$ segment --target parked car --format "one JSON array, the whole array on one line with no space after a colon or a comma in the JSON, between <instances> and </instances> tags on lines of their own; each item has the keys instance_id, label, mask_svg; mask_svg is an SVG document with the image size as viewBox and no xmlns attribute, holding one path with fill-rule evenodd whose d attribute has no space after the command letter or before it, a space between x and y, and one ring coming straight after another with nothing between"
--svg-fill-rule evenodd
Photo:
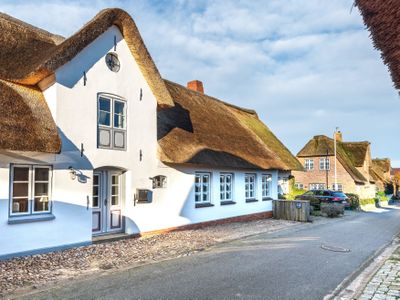
<instances>
[{"instance_id":1,"label":"parked car","mask_svg":"<svg viewBox=\"0 0 400 300\"><path fill-rule=\"evenodd\" d=\"M339 203L344 204L345 208L350 206L348 199L348 198L344 193L339 191L325 190L310 190L301 195L296 196L295 199L298 200L308 200L312 206L319 209L322 202L325 203Z\"/></svg>"}]
</instances>

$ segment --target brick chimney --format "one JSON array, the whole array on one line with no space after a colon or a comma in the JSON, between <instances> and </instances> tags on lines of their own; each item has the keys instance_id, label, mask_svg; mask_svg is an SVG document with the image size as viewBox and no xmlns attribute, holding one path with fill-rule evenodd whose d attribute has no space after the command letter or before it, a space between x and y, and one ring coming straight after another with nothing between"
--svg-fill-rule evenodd
<instances>
[{"instance_id":1,"label":"brick chimney","mask_svg":"<svg viewBox=\"0 0 400 300\"><path fill-rule=\"evenodd\" d=\"M343 141L342 135L341 131L337 131L336 133L335 131L335 135L336 141L341 142Z\"/></svg>"},{"instance_id":2,"label":"brick chimney","mask_svg":"<svg viewBox=\"0 0 400 300\"><path fill-rule=\"evenodd\" d=\"M203 83L201 81L197 80L194 80L187 83L187 88L201 93L204 93Z\"/></svg>"}]
</instances>

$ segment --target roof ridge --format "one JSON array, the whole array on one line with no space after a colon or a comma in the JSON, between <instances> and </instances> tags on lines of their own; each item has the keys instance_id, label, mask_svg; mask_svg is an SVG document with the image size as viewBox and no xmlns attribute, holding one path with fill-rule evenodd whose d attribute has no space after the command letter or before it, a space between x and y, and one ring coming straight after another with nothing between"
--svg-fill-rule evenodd
<instances>
[{"instance_id":1,"label":"roof ridge","mask_svg":"<svg viewBox=\"0 0 400 300\"><path fill-rule=\"evenodd\" d=\"M168 82L169 83L176 85L192 93L196 94L200 94L201 96L205 96L211 99L212 100L216 101L228 106L239 110L250 114L255 115L258 117L257 112L254 110L245 108L226 102L215 97L201 92L190 89L181 84L177 83L167 79L163 78L163 80Z\"/></svg>"},{"instance_id":2,"label":"roof ridge","mask_svg":"<svg viewBox=\"0 0 400 300\"><path fill-rule=\"evenodd\" d=\"M0 12L0 18L5 20L13 24L13 26L17 26L21 28L29 29L29 30L33 31L41 36L46 38L50 40L56 45L60 44L64 39L65 41L65 37L62 36L48 31L41 28L28 23L16 18L4 13Z\"/></svg>"}]
</instances>

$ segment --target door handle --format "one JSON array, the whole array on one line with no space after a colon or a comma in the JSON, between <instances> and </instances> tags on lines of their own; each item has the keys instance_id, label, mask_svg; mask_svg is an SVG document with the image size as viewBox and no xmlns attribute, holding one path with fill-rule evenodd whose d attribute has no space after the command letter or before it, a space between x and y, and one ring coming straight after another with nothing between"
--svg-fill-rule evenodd
<instances>
[{"instance_id":1,"label":"door handle","mask_svg":"<svg viewBox=\"0 0 400 300\"><path fill-rule=\"evenodd\" d=\"M107 206L107 199L104 200L104 205Z\"/></svg>"}]
</instances>

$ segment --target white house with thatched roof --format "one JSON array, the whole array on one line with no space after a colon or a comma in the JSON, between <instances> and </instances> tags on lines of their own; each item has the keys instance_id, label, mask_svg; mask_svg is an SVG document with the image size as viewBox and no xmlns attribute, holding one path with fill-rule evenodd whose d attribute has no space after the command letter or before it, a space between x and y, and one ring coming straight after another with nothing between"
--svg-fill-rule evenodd
<instances>
[{"instance_id":1,"label":"white house with thatched roof","mask_svg":"<svg viewBox=\"0 0 400 300\"><path fill-rule=\"evenodd\" d=\"M133 20L126 12L118 9L108 9L101 12L74 35L65 39L22 22L4 14L0 14L0 114L0 258L4 258L87 244L100 236L112 234L136 235L186 226L240 219L251 219L271 216L272 205L270 200L278 195L278 177L287 178L291 170L301 168L299 162L260 120L254 111L237 107L204 94L201 82L191 82L187 87L162 79L143 42Z\"/></svg>"}]
</instances>

